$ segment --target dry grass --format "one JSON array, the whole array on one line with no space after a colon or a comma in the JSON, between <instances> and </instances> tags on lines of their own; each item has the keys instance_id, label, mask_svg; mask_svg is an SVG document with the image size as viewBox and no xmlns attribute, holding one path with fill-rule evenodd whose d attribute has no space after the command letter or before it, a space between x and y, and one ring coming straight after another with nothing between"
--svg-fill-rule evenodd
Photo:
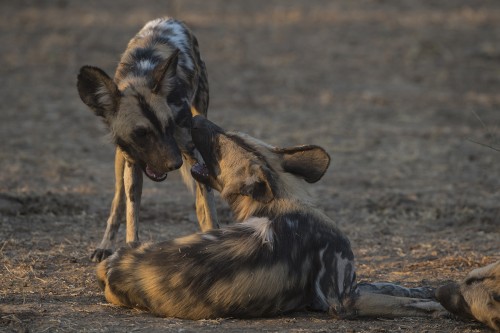
<instances>
[{"instance_id":1,"label":"dry grass","mask_svg":"<svg viewBox=\"0 0 500 333\"><path fill-rule=\"evenodd\" d=\"M499 153L471 141L499 147L500 105L500 50L496 42L500 33L500 5L493 1L334 1L172 1L167 3L155 1L59 1L24 1L0 3L0 43L4 45L1 55L0 170L0 331L63 332L267 331L275 332L487 332L483 325L446 319L419 319L336 321L323 314L304 312L278 318L247 320L186 321L151 317L148 313L107 306L95 282L93 264L86 258L101 238L111 197L113 149L104 137L105 130L79 100L75 86L76 74L81 64L99 65L111 74L126 43L145 21L167 13L183 19L195 30L208 67L211 92L210 118L224 127L244 131L277 145L312 143L322 145L332 156L332 167L322 181L310 189L320 205L350 237L356 253L361 280L387 280L412 285L436 285L464 276L468 270L500 259ZM197 231L192 199L176 174L161 184L145 183L141 230L142 240L165 239ZM219 210L222 221L229 222L230 214L221 202Z\"/></svg>"}]
</instances>

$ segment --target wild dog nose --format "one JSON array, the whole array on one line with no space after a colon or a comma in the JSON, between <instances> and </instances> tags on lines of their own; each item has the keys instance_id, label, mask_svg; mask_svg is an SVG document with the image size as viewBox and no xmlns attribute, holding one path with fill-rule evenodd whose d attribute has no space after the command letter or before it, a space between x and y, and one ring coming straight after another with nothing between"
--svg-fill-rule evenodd
<instances>
[{"instance_id":1,"label":"wild dog nose","mask_svg":"<svg viewBox=\"0 0 500 333\"><path fill-rule=\"evenodd\" d=\"M217 133L223 133L224 131L218 126L203 116L199 115L197 115L192 118L192 129L195 130L204 129L210 131L208 132Z\"/></svg>"},{"instance_id":2,"label":"wild dog nose","mask_svg":"<svg viewBox=\"0 0 500 333\"><path fill-rule=\"evenodd\" d=\"M460 317L466 318L473 319L472 313L468 304L465 300L461 292L460 287L457 283L453 282L442 286L438 287L435 292L435 296L440 303L450 312Z\"/></svg>"},{"instance_id":3,"label":"wild dog nose","mask_svg":"<svg viewBox=\"0 0 500 333\"><path fill-rule=\"evenodd\" d=\"M166 163L167 169L171 171L172 170L176 170L180 168L182 166L183 162L182 158L177 158L179 159L170 160Z\"/></svg>"}]
</instances>

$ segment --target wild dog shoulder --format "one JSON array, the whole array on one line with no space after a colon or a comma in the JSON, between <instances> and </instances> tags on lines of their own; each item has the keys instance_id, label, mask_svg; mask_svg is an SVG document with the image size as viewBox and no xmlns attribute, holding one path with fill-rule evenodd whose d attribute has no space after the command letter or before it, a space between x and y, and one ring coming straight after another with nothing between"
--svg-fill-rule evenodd
<instances>
[{"instance_id":1,"label":"wild dog shoulder","mask_svg":"<svg viewBox=\"0 0 500 333\"><path fill-rule=\"evenodd\" d=\"M475 319L484 323L495 330L500 331L500 260L487 266L476 269L470 272L462 282L458 283L451 283L441 287L436 290L436 297L445 308L452 313L462 318L469 319Z\"/></svg>"}]
</instances>

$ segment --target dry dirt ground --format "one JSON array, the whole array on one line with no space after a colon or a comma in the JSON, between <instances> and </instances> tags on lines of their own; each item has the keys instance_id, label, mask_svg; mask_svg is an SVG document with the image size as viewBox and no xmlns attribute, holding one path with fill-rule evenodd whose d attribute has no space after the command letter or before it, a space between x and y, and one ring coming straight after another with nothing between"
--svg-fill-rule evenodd
<instances>
[{"instance_id":1,"label":"dry dirt ground","mask_svg":"<svg viewBox=\"0 0 500 333\"><path fill-rule=\"evenodd\" d=\"M255 0L249 1L116 1L24 0L0 1L0 331L41 332L171 332L225 331L248 332L488 332L481 324L444 319L419 319L336 321L320 313L303 312L272 319L244 320L229 319L197 321L157 318L147 313L107 305L94 279L94 264L87 258L102 237L113 188L113 149L99 120L80 102L75 85L78 68L85 64L98 65L111 74L127 42L146 21L168 14L186 21L195 32L208 67L211 92L210 118L225 128L242 130L277 145L314 143L325 147L332 157L332 166L322 181L309 188L321 208L334 218L353 242L361 281L392 281L412 286L424 284L436 285L461 277L473 268L500 259L500 153L474 142L500 147L500 1L400 1ZM162 240L197 231L192 198L174 172L163 184L145 183L140 235L142 240ZM223 223L232 219L226 207L219 200L219 212Z\"/></svg>"}]
</instances>

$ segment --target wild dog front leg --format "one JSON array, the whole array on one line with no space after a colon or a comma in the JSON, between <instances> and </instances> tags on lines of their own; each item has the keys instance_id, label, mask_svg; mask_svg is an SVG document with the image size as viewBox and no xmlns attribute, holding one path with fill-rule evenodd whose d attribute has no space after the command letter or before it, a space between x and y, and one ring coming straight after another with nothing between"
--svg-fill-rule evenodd
<instances>
[{"instance_id":1,"label":"wild dog front leg","mask_svg":"<svg viewBox=\"0 0 500 333\"><path fill-rule=\"evenodd\" d=\"M197 216L202 233L203 232L216 228L219 228L213 190L209 187L203 184L196 182L196 210Z\"/></svg>"},{"instance_id":2,"label":"wild dog front leg","mask_svg":"<svg viewBox=\"0 0 500 333\"><path fill-rule=\"evenodd\" d=\"M338 314L342 318L350 319L360 317L382 317L386 318L407 317L429 317L439 315L447 312L442 305L435 301L430 299L425 299L405 297L399 297L383 294L372 293L357 289L352 294L347 297L343 303L343 308L344 312Z\"/></svg>"},{"instance_id":3,"label":"wild dog front leg","mask_svg":"<svg viewBox=\"0 0 500 333\"><path fill-rule=\"evenodd\" d=\"M138 224L143 182L142 170L138 165L127 162L125 163L124 182L126 201L126 240L127 244L132 244L139 241L138 232Z\"/></svg>"},{"instance_id":4,"label":"wild dog front leg","mask_svg":"<svg viewBox=\"0 0 500 333\"><path fill-rule=\"evenodd\" d=\"M118 148L115 153L115 192L111 207L110 214L107 221L106 231L105 232L101 242L95 251L91 255L90 259L95 262L100 262L110 255L112 252L113 243L120 226L125 208L124 176L125 158Z\"/></svg>"},{"instance_id":5,"label":"wild dog front leg","mask_svg":"<svg viewBox=\"0 0 500 333\"><path fill-rule=\"evenodd\" d=\"M203 232L219 227L216 208L213 190L205 184L202 184L195 181L196 187L196 212L201 231ZM187 161L190 167L194 165L198 160L202 161L203 160L200 154L194 148L189 152L184 154L184 157ZM184 174L191 176L188 169Z\"/></svg>"},{"instance_id":6,"label":"wild dog front leg","mask_svg":"<svg viewBox=\"0 0 500 333\"><path fill-rule=\"evenodd\" d=\"M431 287L420 287L408 288L398 285L392 283L384 282L368 283L364 282L357 284L357 288L361 290L362 292L378 294L383 294L392 296L405 297L425 299L431 299L435 300L435 288Z\"/></svg>"}]
</instances>

